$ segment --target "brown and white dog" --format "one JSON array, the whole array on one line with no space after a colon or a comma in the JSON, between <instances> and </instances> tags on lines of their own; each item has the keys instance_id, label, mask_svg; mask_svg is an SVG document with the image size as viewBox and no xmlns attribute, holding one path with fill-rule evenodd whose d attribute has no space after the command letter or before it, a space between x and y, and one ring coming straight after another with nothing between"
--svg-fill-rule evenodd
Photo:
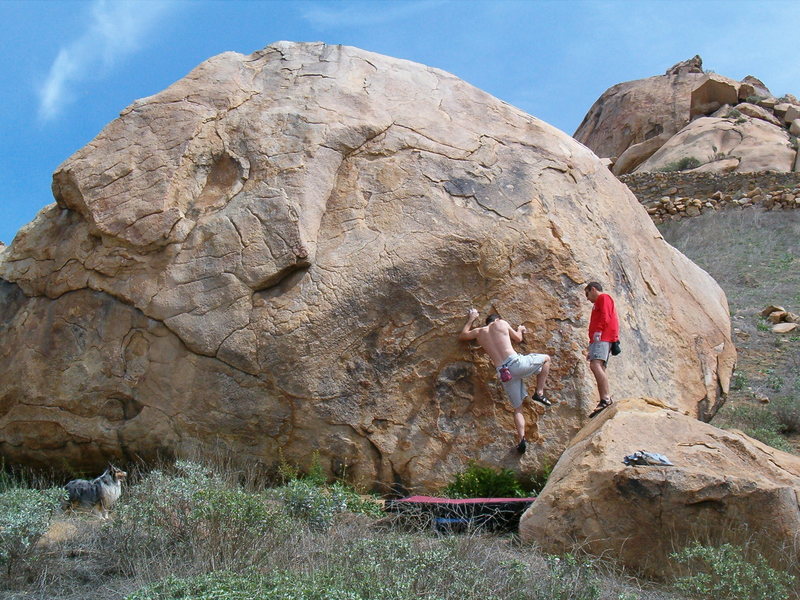
<instances>
[{"instance_id":1,"label":"brown and white dog","mask_svg":"<svg viewBox=\"0 0 800 600\"><path fill-rule=\"evenodd\" d=\"M103 519L108 519L109 511L115 502L119 499L122 490L121 483L127 477L127 473L110 464L103 474L92 480L76 479L67 483L65 488L70 496L64 505L64 509L73 509L79 507L91 509L92 513Z\"/></svg>"}]
</instances>

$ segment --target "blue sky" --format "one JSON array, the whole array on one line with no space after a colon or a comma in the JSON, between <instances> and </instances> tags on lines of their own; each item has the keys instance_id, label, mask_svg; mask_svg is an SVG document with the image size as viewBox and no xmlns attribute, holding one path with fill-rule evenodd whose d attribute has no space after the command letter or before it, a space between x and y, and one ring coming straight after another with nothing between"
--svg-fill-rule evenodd
<instances>
[{"instance_id":1,"label":"blue sky","mask_svg":"<svg viewBox=\"0 0 800 600\"><path fill-rule=\"evenodd\" d=\"M738 79L750 74L760 77L777 96L790 92L800 97L800 61L796 60L800 3L796 0L492 0L325 1L187 0L0 0L0 38L2 78L0 124L4 156L0 163L0 241L9 244L17 230L53 199L50 190L51 174L59 164L84 145L133 100L154 94L178 79L208 57L230 50L247 54L278 40L311 41L350 45L444 69L571 134L600 93L616 83L662 74L670 65L700 53L707 69Z\"/></svg>"}]
</instances>

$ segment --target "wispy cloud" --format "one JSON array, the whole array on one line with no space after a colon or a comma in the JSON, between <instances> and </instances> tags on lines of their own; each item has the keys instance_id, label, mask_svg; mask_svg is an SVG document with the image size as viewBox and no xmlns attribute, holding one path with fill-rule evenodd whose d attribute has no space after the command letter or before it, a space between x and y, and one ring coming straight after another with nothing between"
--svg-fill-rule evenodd
<instances>
[{"instance_id":1,"label":"wispy cloud","mask_svg":"<svg viewBox=\"0 0 800 600\"><path fill-rule=\"evenodd\" d=\"M416 0L400 2L326 2L313 5L302 14L305 20L315 27L321 29L327 29L339 27L357 27L381 24L400 20L443 5L448 0Z\"/></svg>"},{"instance_id":2,"label":"wispy cloud","mask_svg":"<svg viewBox=\"0 0 800 600\"><path fill-rule=\"evenodd\" d=\"M89 17L85 30L80 36L65 44L59 51L45 80L39 88L39 117L46 121L54 119L68 103L74 100L73 86L88 78L106 72L121 60L138 50L145 37L174 4L173 0L152 0L147 2L128 0L94 0L90 6Z\"/></svg>"}]
</instances>

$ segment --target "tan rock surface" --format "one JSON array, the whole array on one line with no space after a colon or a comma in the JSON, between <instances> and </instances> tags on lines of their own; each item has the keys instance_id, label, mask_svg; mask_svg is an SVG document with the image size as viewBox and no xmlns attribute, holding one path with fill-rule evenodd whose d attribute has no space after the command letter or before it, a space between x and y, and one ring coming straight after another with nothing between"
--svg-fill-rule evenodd
<instances>
[{"instance_id":1,"label":"tan rock surface","mask_svg":"<svg viewBox=\"0 0 800 600\"><path fill-rule=\"evenodd\" d=\"M747 102L736 105L735 109L748 117L760 119L777 126L781 128L782 124L781 121L771 112L759 106Z\"/></svg>"},{"instance_id":2,"label":"tan rock surface","mask_svg":"<svg viewBox=\"0 0 800 600\"><path fill-rule=\"evenodd\" d=\"M711 74L691 91L689 119L710 114L726 104L735 105L739 98L738 92L739 84L733 81L715 74Z\"/></svg>"},{"instance_id":3,"label":"tan rock surface","mask_svg":"<svg viewBox=\"0 0 800 600\"><path fill-rule=\"evenodd\" d=\"M0 256L0 452L11 461L96 466L111 457L151 457L215 442L241 455L275 463L279 448L289 462L305 464L317 449L324 467L363 482L433 491L470 459L525 470L556 459L598 399L584 356L589 309L581 290L587 279L602 280L617 300L626 352L610 369L619 395L681 393L676 401L687 411L709 419L724 397L735 358L725 295L707 274L665 243L636 198L587 149L554 128L439 70L346 47L280 42L250 56L228 53L210 59L165 91L134 103L54 173L56 203L44 209ZM551 396L559 403L553 409L526 406L532 450L521 460L513 450L513 416L484 354L456 341L469 306L528 326L528 349L553 353Z\"/></svg>"},{"instance_id":4,"label":"tan rock surface","mask_svg":"<svg viewBox=\"0 0 800 600\"><path fill-rule=\"evenodd\" d=\"M790 147L788 134L782 129L759 119L747 119L742 122L726 119L703 117L695 120L674 136L654 154L637 168L636 172L657 171L686 157L693 157L700 161L701 165L707 165L705 170L715 170L714 163L734 158L740 160L736 172L743 172L767 170L787 172L792 170L792 164L795 158L795 151ZM723 162L718 170L729 170L729 165Z\"/></svg>"},{"instance_id":5,"label":"tan rock surface","mask_svg":"<svg viewBox=\"0 0 800 600\"><path fill-rule=\"evenodd\" d=\"M604 411L577 434L554 468L543 491L521 519L520 536L524 542L536 542L546 552L561 553L579 546L592 554L617 557L626 565L656 575L666 575L668 564L664 557L693 538L753 544L771 558L786 544L792 546L800 529L800 458L778 451L738 432L721 430L691 418L654 400L628 399ZM622 459L640 449L665 455L674 467L625 466Z\"/></svg>"},{"instance_id":6,"label":"tan rock surface","mask_svg":"<svg viewBox=\"0 0 800 600\"><path fill-rule=\"evenodd\" d=\"M618 84L605 91L589 110L573 136L601 157L621 156L629 148L660 136L667 139L684 127L689 121L691 91L709 77L702 72L699 56L669 69L667 74ZM623 173L617 169L614 173Z\"/></svg>"}]
</instances>

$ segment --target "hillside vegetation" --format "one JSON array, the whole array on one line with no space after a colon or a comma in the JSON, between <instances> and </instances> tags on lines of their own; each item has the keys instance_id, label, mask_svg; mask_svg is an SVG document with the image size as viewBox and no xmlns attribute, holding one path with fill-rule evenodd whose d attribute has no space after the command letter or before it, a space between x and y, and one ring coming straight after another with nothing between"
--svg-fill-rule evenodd
<instances>
[{"instance_id":1,"label":"hillside vegetation","mask_svg":"<svg viewBox=\"0 0 800 600\"><path fill-rule=\"evenodd\" d=\"M798 453L800 449L800 327L787 334L775 334L760 312L769 305L777 305L800 315L800 211L749 208L725 210L658 225L665 239L713 276L727 294L738 355L736 368L728 401L711 422L718 427L738 429L777 448Z\"/></svg>"}]
</instances>

